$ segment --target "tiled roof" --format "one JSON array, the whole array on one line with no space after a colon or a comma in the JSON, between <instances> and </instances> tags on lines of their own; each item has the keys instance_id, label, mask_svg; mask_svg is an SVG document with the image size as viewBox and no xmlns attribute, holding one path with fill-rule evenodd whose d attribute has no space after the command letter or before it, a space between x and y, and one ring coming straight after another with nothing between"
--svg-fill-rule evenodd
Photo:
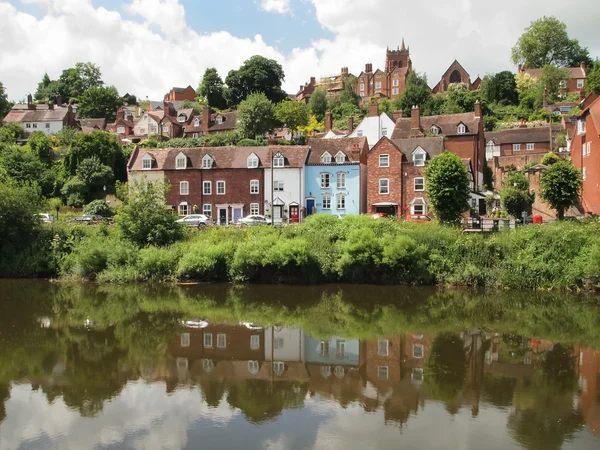
<instances>
[{"instance_id":1,"label":"tiled roof","mask_svg":"<svg viewBox=\"0 0 600 450\"><path fill-rule=\"evenodd\" d=\"M394 139L391 140L402 153L403 153L407 160L412 161L412 154L416 148L420 146L428 155L429 159L442 153L444 149L444 138L440 136L436 137L424 137L416 138Z\"/></svg>"},{"instance_id":2,"label":"tiled roof","mask_svg":"<svg viewBox=\"0 0 600 450\"><path fill-rule=\"evenodd\" d=\"M64 121L68 113L68 107L59 107L57 106L53 109L48 109L47 105L36 105L36 110L22 109L12 109L3 119L4 122L39 122Z\"/></svg>"},{"instance_id":3,"label":"tiled roof","mask_svg":"<svg viewBox=\"0 0 600 450\"><path fill-rule=\"evenodd\" d=\"M231 130L235 129L237 122L237 112L225 112L223 113L217 113L211 115L211 125L209 128L209 132L216 131L220 131ZM225 119L220 125L215 122L217 116L221 116Z\"/></svg>"},{"instance_id":4,"label":"tiled roof","mask_svg":"<svg viewBox=\"0 0 600 450\"><path fill-rule=\"evenodd\" d=\"M599 97L590 105L588 110L593 122L596 129L596 132L600 134L600 97Z\"/></svg>"},{"instance_id":5,"label":"tiled roof","mask_svg":"<svg viewBox=\"0 0 600 450\"><path fill-rule=\"evenodd\" d=\"M473 112L468 113L464 113L432 116L421 116L420 120L422 130L426 132L434 125L441 129L441 135L450 136L458 135L457 129L460 122L467 127L465 135L473 135L478 133L480 118L476 118ZM410 138L411 130L411 117L406 118L401 118L396 121L396 125L392 135L392 139Z\"/></svg>"},{"instance_id":6,"label":"tiled roof","mask_svg":"<svg viewBox=\"0 0 600 450\"><path fill-rule=\"evenodd\" d=\"M569 71L571 77L575 79L586 78L585 70L580 67L565 68ZM539 68L535 68L533 69L525 69L524 72L529 74L533 78L540 78L543 69Z\"/></svg>"},{"instance_id":7,"label":"tiled roof","mask_svg":"<svg viewBox=\"0 0 600 450\"><path fill-rule=\"evenodd\" d=\"M340 151L346 155L346 163L356 163L360 161L355 158L363 151L367 145L367 137L361 137L357 138L326 139L316 138L309 138L307 143L311 148L307 164L312 165L322 165L321 156L327 151L332 157L332 163L335 164L335 156Z\"/></svg>"},{"instance_id":8,"label":"tiled roof","mask_svg":"<svg viewBox=\"0 0 600 450\"><path fill-rule=\"evenodd\" d=\"M106 126L106 120L103 118L84 118L82 119L78 119L79 124L82 129L82 130L87 129L95 129L104 130Z\"/></svg>"},{"instance_id":9,"label":"tiled roof","mask_svg":"<svg viewBox=\"0 0 600 450\"><path fill-rule=\"evenodd\" d=\"M496 145L507 144L550 142L551 129L548 125L543 127L519 128L485 133L486 144L491 139Z\"/></svg>"}]
</instances>

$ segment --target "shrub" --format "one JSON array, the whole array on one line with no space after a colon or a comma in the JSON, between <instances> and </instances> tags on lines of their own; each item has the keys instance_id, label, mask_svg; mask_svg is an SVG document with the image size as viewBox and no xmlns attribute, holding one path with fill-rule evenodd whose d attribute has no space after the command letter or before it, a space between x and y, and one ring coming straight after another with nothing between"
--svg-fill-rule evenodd
<instances>
[{"instance_id":1,"label":"shrub","mask_svg":"<svg viewBox=\"0 0 600 450\"><path fill-rule=\"evenodd\" d=\"M235 245L230 241L224 241L216 244L202 243L186 248L186 252L180 260L177 269L177 277L182 280L207 281L228 281L228 264L232 257L235 251Z\"/></svg>"},{"instance_id":2,"label":"shrub","mask_svg":"<svg viewBox=\"0 0 600 450\"><path fill-rule=\"evenodd\" d=\"M258 140L245 138L237 142L237 146L259 146L263 144L256 141Z\"/></svg>"},{"instance_id":3,"label":"shrub","mask_svg":"<svg viewBox=\"0 0 600 450\"><path fill-rule=\"evenodd\" d=\"M141 279L145 280L162 282L167 281L172 281L176 272L178 261L181 256L179 250L173 247L164 249L156 247L148 247L139 251L139 258L137 264L137 271Z\"/></svg>"},{"instance_id":4,"label":"shrub","mask_svg":"<svg viewBox=\"0 0 600 450\"><path fill-rule=\"evenodd\" d=\"M104 217L108 217L112 216L112 211L107 203L104 200L100 199L99 200L95 200L87 204L83 209L84 214L99 215Z\"/></svg>"}]
</instances>

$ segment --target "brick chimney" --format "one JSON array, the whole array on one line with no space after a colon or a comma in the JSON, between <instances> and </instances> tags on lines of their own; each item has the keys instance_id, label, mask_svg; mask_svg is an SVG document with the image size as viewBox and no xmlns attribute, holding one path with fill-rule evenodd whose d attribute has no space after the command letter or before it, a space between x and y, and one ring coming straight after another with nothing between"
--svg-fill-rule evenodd
<instances>
[{"instance_id":1,"label":"brick chimney","mask_svg":"<svg viewBox=\"0 0 600 450\"><path fill-rule=\"evenodd\" d=\"M411 132L410 137L419 137L424 136L421 128L420 115L420 109L418 105L413 105L411 112Z\"/></svg>"},{"instance_id":2,"label":"brick chimney","mask_svg":"<svg viewBox=\"0 0 600 450\"><path fill-rule=\"evenodd\" d=\"M127 121L131 122L132 124L134 120L134 116L131 114L127 116Z\"/></svg>"},{"instance_id":3,"label":"brick chimney","mask_svg":"<svg viewBox=\"0 0 600 450\"><path fill-rule=\"evenodd\" d=\"M378 103L376 102L372 102L369 104L368 111L368 116L371 117L376 117L379 115L378 112Z\"/></svg>"},{"instance_id":4,"label":"brick chimney","mask_svg":"<svg viewBox=\"0 0 600 450\"><path fill-rule=\"evenodd\" d=\"M119 107L117 111L117 112L116 116L117 120L126 118L125 117L125 114L124 107Z\"/></svg>"},{"instance_id":5,"label":"brick chimney","mask_svg":"<svg viewBox=\"0 0 600 450\"><path fill-rule=\"evenodd\" d=\"M310 85L315 85L316 83L316 78L314 77L310 77Z\"/></svg>"},{"instance_id":6,"label":"brick chimney","mask_svg":"<svg viewBox=\"0 0 600 450\"><path fill-rule=\"evenodd\" d=\"M27 99L27 103L29 111L30 110L34 110L36 109L36 105L33 103L33 99L31 94L28 94Z\"/></svg>"},{"instance_id":7,"label":"brick chimney","mask_svg":"<svg viewBox=\"0 0 600 450\"><path fill-rule=\"evenodd\" d=\"M208 106L204 106L202 114L202 129L203 135L207 136L209 135L210 119L211 114L210 107Z\"/></svg>"},{"instance_id":8,"label":"brick chimney","mask_svg":"<svg viewBox=\"0 0 600 450\"><path fill-rule=\"evenodd\" d=\"M586 65L584 61L580 62L580 67L583 71L585 75L586 72Z\"/></svg>"},{"instance_id":9,"label":"brick chimney","mask_svg":"<svg viewBox=\"0 0 600 450\"><path fill-rule=\"evenodd\" d=\"M372 71L372 63L367 63L365 66L365 72L367 73L371 73Z\"/></svg>"},{"instance_id":10,"label":"brick chimney","mask_svg":"<svg viewBox=\"0 0 600 450\"><path fill-rule=\"evenodd\" d=\"M528 128L527 124L527 120L523 120L525 119L521 120L521 122L519 126L519 128Z\"/></svg>"},{"instance_id":11,"label":"brick chimney","mask_svg":"<svg viewBox=\"0 0 600 450\"><path fill-rule=\"evenodd\" d=\"M397 121L399 119L403 118L403 111L401 110L395 110L394 112L393 110L392 117L394 121Z\"/></svg>"},{"instance_id":12,"label":"brick chimney","mask_svg":"<svg viewBox=\"0 0 600 450\"><path fill-rule=\"evenodd\" d=\"M348 116L348 128L350 134L354 129L354 117L352 116Z\"/></svg>"},{"instance_id":13,"label":"brick chimney","mask_svg":"<svg viewBox=\"0 0 600 450\"><path fill-rule=\"evenodd\" d=\"M482 116L482 106L479 100L478 99L475 103L474 108L474 116L477 118L481 118Z\"/></svg>"},{"instance_id":14,"label":"brick chimney","mask_svg":"<svg viewBox=\"0 0 600 450\"><path fill-rule=\"evenodd\" d=\"M59 107L60 106L63 104L63 100L61 95L59 93L56 97L56 103Z\"/></svg>"},{"instance_id":15,"label":"brick chimney","mask_svg":"<svg viewBox=\"0 0 600 450\"><path fill-rule=\"evenodd\" d=\"M325 115L324 123L325 125L325 131L328 132L332 130L332 115L331 111L327 111Z\"/></svg>"},{"instance_id":16,"label":"brick chimney","mask_svg":"<svg viewBox=\"0 0 600 450\"><path fill-rule=\"evenodd\" d=\"M50 102L48 104L48 109L50 110L54 110L54 104Z\"/></svg>"},{"instance_id":17,"label":"brick chimney","mask_svg":"<svg viewBox=\"0 0 600 450\"><path fill-rule=\"evenodd\" d=\"M518 67L518 74L522 73L523 72L523 68L522 64L519 64Z\"/></svg>"},{"instance_id":18,"label":"brick chimney","mask_svg":"<svg viewBox=\"0 0 600 450\"><path fill-rule=\"evenodd\" d=\"M349 75L349 72L348 67L342 67L341 69L341 73L343 77L345 77Z\"/></svg>"}]
</instances>

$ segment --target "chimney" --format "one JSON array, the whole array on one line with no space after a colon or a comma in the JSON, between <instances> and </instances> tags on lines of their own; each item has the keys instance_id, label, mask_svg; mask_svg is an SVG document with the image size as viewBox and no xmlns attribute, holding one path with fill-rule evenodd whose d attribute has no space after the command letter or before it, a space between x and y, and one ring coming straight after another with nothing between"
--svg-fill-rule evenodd
<instances>
[{"instance_id":1,"label":"chimney","mask_svg":"<svg viewBox=\"0 0 600 450\"><path fill-rule=\"evenodd\" d=\"M398 119L404 118L403 117L403 111L401 110L396 110L392 112L392 117L395 123Z\"/></svg>"},{"instance_id":2,"label":"chimney","mask_svg":"<svg viewBox=\"0 0 600 450\"><path fill-rule=\"evenodd\" d=\"M211 111L209 106L204 106L202 116L202 129L203 135L208 136L209 134L210 121Z\"/></svg>"},{"instance_id":3,"label":"chimney","mask_svg":"<svg viewBox=\"0 0 600 450\"><path fill-rule=\"evenodd\" d=\"M131 114L127 116L127 121L131 122L132 124L134 120L134 116Z\"/></svg>"},{"instance_id":4,"label":"chimney","mask_svg":"<svg viewBox=\"0 0 600 450\"><path fill-rule=\"evenodd\" d=\"M342 67L341 72L342 76L346 77L347 75L348 77L349 72L348 67Z\"/></svg>"},{"instance_id":5,"label":"chimney","mask_svg":"<svg viewBox=\"0 0 600 450\"><path fill-rule=\"evenodd\" d=\"M413 105L411 112L411 137L415 137L424 136L421 128L420 117L420 109L418 105Z\"/></svg>"},{"instance_id":6,"label":"chimney","mask_svg":"<svg viewBox=\"0 0 600 450\"><path fill-rule=\"evenodd\" d=\"M481 118L482 116L482 108L481 104L479 100L478 99L475 103L474 108L474 116L477 118Z\"/></svg>"},{"instance_id":7,"label":"chimney","mask_svg":"<svg viewBox=\"0 0 600 450\"><path fill-rule=\"evenodd\" d=\"M117 120L122 119L124 119L125 115L125 111L123 107L119 107L121 108L118 108L116 116L117 118Z\"/></svg>"},{"instance_id":8,"label":"chimney","mask_svg":"<svg viewBox=\"0 0 600 450\"><path fill-rule=\"evenodd\" d=\"M50 110L54 110L54 104L50 102L48 104L48 109Z\"/></svg>"},{"instance_id":9,"label":"chimney","mask_svg":"<svg viewBox=\"0 0 600 450\"><path fill-rule=\"evenodd\" d=\"M583 61L581 62L580 63L580 67L583 71L585 75L586 69L586 65L584 61Z\"/></svg>"},{"instance_id":10,"label":"chimney","mask_svg":"<svg viewBox=\"0 0 600 450\"><path fill-rule=\"evenodd\" d=\"M379 115L378 110L378 103L376 102L372 102L369 104L368 111L368 116L371 117L376 117Z\"/></svg>"},{"instance_id":11,"label":"chimney","mask_svg":"<svg viewBox=\"0 0 600 450\"><path fill-rule=\"evenodd\" d=\"M325 121L324 119L325 125L325 131L328 132L332 130L332 115L331 111L327 111L325 115Z\"/></svg>"},{"instance_id":12,"label":"chimney","mask_svg":"<svg viewBox=\"0 0 600 450\"><path fill-rule=\"evenodd\" d=\"M314 77L310 77L310 83L311 85L315 85L316 83L316 78Z\"/></svg>"},{"instance_id":13,"label":"chimney","mask_svg":"<svg viewBox=\"0 0 600 450\"><path fill-rule=\"evenodd\" d=\"M522 64L519 64L518 67L518 74L522 73L523 72L523 68Z\"/></svg>"},{"instance_id":14,"label":"chimney","mask_svg":"<svg viewBox=\"0 0 600 450\"><path fill-rule=\"evenodd\" d=\"M372 63L367 63L365 66L365 72L367 73L371 73L372 71Z\"/></svg>"},{"instance_id":15,"label":"chimney","mask_svg":"<svg viewBox=\"0 0 600 450\"><path fill-rule=\"evenodd\" d=\"M546 108L544 107L548 106L547 95L548 97L548 88L546 87L544 88L543 97L543 107Z\"/></svg>"},{"instance_id":16,"label":"chimney","mask_svg":"<svg viewBox=\"0 0 600 450\"><path fill-rule=\"evenodd\" d=\"M56 97L56 103L59 107L60 106L63 104L62 95L58 94Z\"/></svg>"},{"instance_id":17,"label":"chimney","mask_svg":"<svg viewBox=\"0 0 600 450\"><path fill-rule=\"evenodd\" d=\"M28 94L27 99L27 103L29 111L30 110L34 110L36 109L36 105L33 103L33 99L31 94Z\"/></svg>"},{"instance_id":18,"label":"chimney","mask_svg":"<svg viewBox=\"0 0 600 450\"><path fill-rule=\"evenodd\" d=\"M350 134L354 129L354 117L352 116L348 116L348 128Z\"/></svg>"},{"instance_id":19,"label":"chimney","mask_svg":"<svg viewBox=\"0 0 600 450\"><path fill-rule=\"evenodd\" d=\"M521 119L521 122L519 126L519 128L525 128L529 127L527 125L527 120L523 119L522 121Z\"/></svg>"}]
</instances>

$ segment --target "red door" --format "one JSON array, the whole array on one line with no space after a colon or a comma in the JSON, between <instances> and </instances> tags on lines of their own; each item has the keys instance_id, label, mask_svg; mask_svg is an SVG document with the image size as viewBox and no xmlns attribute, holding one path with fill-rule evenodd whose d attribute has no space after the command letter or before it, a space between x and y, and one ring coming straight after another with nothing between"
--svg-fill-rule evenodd
<instances>
[{"instance_id":1,"label":"red door","mask_svg":"<svg viewBox=\"0 0 600 450\"><path fill-rule=\"evenodd\" d=\"M298 223L299 221L299 206L290 206L290 222L294 223Z\"/></svg>"}]
</instances>

